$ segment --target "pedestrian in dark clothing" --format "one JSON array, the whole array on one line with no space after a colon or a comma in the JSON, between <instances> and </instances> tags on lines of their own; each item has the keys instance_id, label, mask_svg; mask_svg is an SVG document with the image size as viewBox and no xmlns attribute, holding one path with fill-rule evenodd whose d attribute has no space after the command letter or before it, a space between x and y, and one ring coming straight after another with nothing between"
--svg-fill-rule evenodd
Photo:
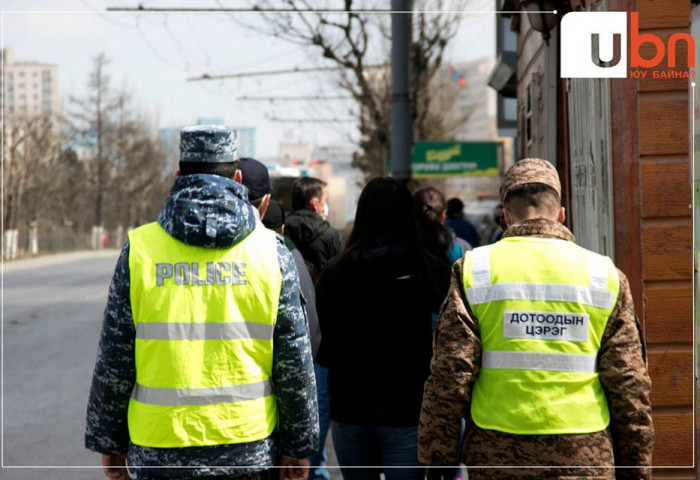
<instances>
[{"instance_id":1,"label":"pedestrian in dark clothing","mask_svg":"<svg viewBox=\"0 0 700 480\"><path fill-rule=\"evenodd\" d=\"M425 252L419 238L414 207L410 193L404 185L392 178L378 178L369 182L360 196L354 226L343 252L330 262L322 274L317 287L317 305L322 334L318 361L329 368L330 413L334 446L345 480L378 479L380 471L373 469L343 467L360 466L384 466L385 479L421 479L424 474L417 457L417 428L424 382L428 377L431 352L431 314L438 310L449 285L449 266ZM417 466L413 469L385 468L394 466Z\"/></svg>"},{"instance_id":2,"label":"pedestrian in dark clothing","mask_svg":"<svg viewBox=\"0 0 700 480\"><path fill-rule=\"evenodd\" d=\"M256 207L258 214L255 216L260 220L265 216L271 201L271 185L269 179L269 173L267 167L260 162L252 158L246 157L239 158L239 169L242 175L242 183L246 188L248 192L248 199L251 205Z\"/></svg>"},{"instance_id":3,"label":"pedestrian in dark clothing","mask_svg":"<svg viewBox=\"0 0 700 480\"><path fill-rule=\"evenodd\" d=\"M342 233L332 228L326 220L328 213L328 195L326 182L316 178L302 177L293 183L291 192L293 212L287 217L285 229L286 233L295 244L305 260L310 266L309 270L315 283L329 260L338 254L342 247ZM330 423L328 413L329 405L327 383L327 370L318 363L314 363L317 383L317 392L321 430L321 436L320 451L310 459L312 466L321 467L311 471L310 479L320 479L327 480L330 476L324 467L326 463L326 455L324 443Z\"/></svg>"},{"instance_id":4,"label":"pedestrian in dark clothing","mask_svg":"<svg viewBox=\"0 0 700 480\"><path fill-rule=\"evenodd\" d=\"M125 461L137 468L138 479L232 478L250 480L267 478L269 466L283 464L286 477L305 478L310 455L318 446L318 419L309 335L300 300L298 275L289 251L274 234L258 225L241 180L234 134L222 126L197 126L182 130L180 171L158 220L133 230L117 261L109 293L87 409L85 447L101 454L107 477L126 479Z\"/></svg>"},{"instance_id":5,"label":"pedestrian in dark clothing","mask_svg":"<svg viewBox=\"0 0 700 480\"><path fill-rule=\"evenodd\" d=\"M286 233L295 244L306 260L312 263L320 274L328 261L340 252L342 245L342 233L332 228L326 220L328 213L328 201L327 183L317 178L303 177L293 182L291 195L293 212L286 218Z\"/></svg>"},{"instance_id":6,"label":"pedestrian in dark clothing","mask_svg":"<svg viewBox=\"0 0 700 480\"><path fill-rule=\"evenodd\" d=\"M248 190L250 203L257 208L258 216L263 225L282 236L284 232L284 212L277 202L271 198L271 188L268 169L260 162L251 158L241 158L239 165L242 175L242 183ZM308 324L312 348L312 354L315 359L320 342L320 331L316 309L316 302L315 287L305 262L300 252L292 242L284 242L291 252L299 275L301 299L302 304Z\"/></svg>"},{"instance_id":7,"label":"pedestrian in dark clothing","mask_svg":"<svg viewBox=\"0 0 700 480\"><path fill-rule=\"evenodd\" d=\"M465 240L474 248L479 247L481 242L479 234L476 228L465 218L463 213L464 205L462 201L458 198L452 198L447 201L446 213L447 217L444 222L447 227L453 230L458 237Z\"/></svg>"},{"instance_id":8,"label":"pedestrian in dark clothing","mask_svg":"<svg viewBox=\"0 0 700 480\"><path fill-rule=\"evenodd\" d=\"M286 215L283 208L275 199L271 199L266 214L262 219L262 223L268 228L277 232L284 239L285 245L291 251L297 250L295 244L285 234L286 224L285 226Z\"/></svg>"},{"instance_id":9,"label":"pedestrian in dark clothing","mask_svg":"<svg viewBox=\"0 0 700 480\"><path fill-rule=\"evenodd\" d=\"M271 199L266 214L262 219L263 224L268 228L275 231L280 235L284 235L285 225L285 213L283 209L275 199Z\"/></svg>"},{"instance_id":10,"label":"pedestrian in dark clothing","mask_svg":"<svg viewBox=\"0 0 700 480\"><path fill-rule=\"evenodd\" d=\"M433 255L451 265L464 255L465 248L460 245L455 234L443 224L446 217L446 203L444 195L438 190L433 187L424 187L417 190L413 196L418 219L418 230L427 251Z\"/></svg>"}]
</instances>

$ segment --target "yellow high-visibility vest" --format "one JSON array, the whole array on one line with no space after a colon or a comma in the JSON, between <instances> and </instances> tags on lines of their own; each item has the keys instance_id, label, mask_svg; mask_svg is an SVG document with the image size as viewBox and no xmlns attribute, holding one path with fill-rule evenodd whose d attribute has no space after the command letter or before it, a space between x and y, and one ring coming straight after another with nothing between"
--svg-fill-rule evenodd
<instances>
[{"instance_id":1,"label":"yellow high-visibility vest","mask_svg":"<svg viewBox=\"0 0 700 480\"><path fill-rule=\"evenodd\" d=\"M466 297L478 323L482 347L481 367L473 391L471 409L472 418L479 427L516 434L560 434L589 433L603 430L609 425L609 410L597 371L597 357L603 333L618 297L619 281L616 268L610 259L563 240L537 237L509 237L489 246L478 248L466 253L463 278Z\"/></svg>"},{"instance_id":2,"label":"yellow high-visibility vest","mask_svg":"<svg viewBox=\"0 0 700 480\"><path fill-rule=\"evenodd\" d=\"M172 237L154 222L129 232L129 256L131 305L136 333L135 348L136 384L129 403L128 424L131 440L134 444L147 447L168 448L244 443L264 439L271 435L277 423L276 398L270 381L273 359L273 332L276 321L281 287L281 275L274 232L259 226L239 243L228 249L204 248L185 244Z\"/></svg>"}]
</instances>

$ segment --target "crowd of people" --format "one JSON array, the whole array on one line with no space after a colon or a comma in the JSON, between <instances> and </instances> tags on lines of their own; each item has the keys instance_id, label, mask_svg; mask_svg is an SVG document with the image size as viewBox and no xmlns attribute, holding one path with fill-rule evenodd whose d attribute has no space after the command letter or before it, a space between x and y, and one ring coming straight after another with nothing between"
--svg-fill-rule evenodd
<instances>
[{"instance_id":1,"label":"crowd of people","mask_svg":"<svg viewBox=\"0 0 700 480\"><path fill-rule=\"evenodd\" d=\"M159 220L132 231L118 261L109 296L88 408L85 446L101 454L109 478L268 478L270 466L280 466L280 479L328 479L325 445L329 431L344 480L418 480L425 478L452 480L461 477L460 462L483 466L547 465L551 470L470 470L469 478L614 478L613 464L635 467L617 471L617 478L648 478L653 440L649 401L649 380L627 280L609 259L578 247L565 227L558 174L545 160L522 160L507 172L500 192L503 203L493 212L497 227L483 235L464 217L464 203L429 186L412 191L394 178L374 178L361 191L354 222L347 238L328 224L328 185L320 179L301 177L292 185L292 212L285 212L272 196L267 168L252 158L237 158L230 132L222 127L194 127L182 131L180 171Z\"/></svg>"},{"instance_id":2,"label":"crowd of people","mask_svg":"<svg viewBox=\"0 0 700 480\"><path fill-rule=\"evenodd\" d=\"M353 226L347 239L328 223L328 185L320 179L303 176L292 184L291 196L292 212L285 212L273 198L269 203L274 213L261 219L264 225L284 236L285 243L296 256L307 314L313 351L320 425L320 449L309 459L312 466L311 479L327 479L325 443L331 424L334 449L341 466L416 466L416 470L386 471L386 479L421 478L424 474L417 456L417 431L424 384L428 376L432 353L431 340L439 308L447 293L451 265L468 251L481 245L480 233L464 216L464 204L458 197L446 201L444 194L434 187L421 187L412 196L406 185L391 178L377 178L370 181L360 194ZM264 172L262 163L244 157L240 163L245 187L254 177L245 165L256 164L259 172ZM366 479L368 470L345 469L342 476L347 479ZM357 328L359 319L371 330ZM249 194L252 203L257 202L258 194ZM458 479L461 473L457 467L453 475Z\"/></svg>"},{"instance_id":3,"label":"crowd of people","mask_svg":"<svg viewBox=\"0 0 700 480\"><path fill-rule=\"evenodd\" d=\"M293 184L291 194L292 212L285 212L274 199L269 200L269 207L262 215L263 225L284 236L285 243L295 256L307 315L313 352L320 425L320 449L309 459L313 467L310 478L327 479L325 442L331 424L334 449L340 464L346 466L384 465L389 466L420 466L417 456L417 429L424 384L429 374L432 332L440 305L447 294L451 264L474 246L446 225L447 205L444 195L433 187L419 188L413 196L404 184L390 178L378 178L369 182L359 198L355 221L347 240L327 223L328 205L327 183L315 178L301 177ZM257 176L248 165L258 164L257 172L266 177L263 164L243 157L239 165L253 205L263 193L251 193L251 183ZM450 221L469 235L474 245L479 246L478 231L458 212L452 211ZM345 478L366 478L366 471L348 469L343 472ZM372 330L358 329L358 318ZM424 474L419 468L410 478L418 478Z\"/></svg>"}]
</instances>

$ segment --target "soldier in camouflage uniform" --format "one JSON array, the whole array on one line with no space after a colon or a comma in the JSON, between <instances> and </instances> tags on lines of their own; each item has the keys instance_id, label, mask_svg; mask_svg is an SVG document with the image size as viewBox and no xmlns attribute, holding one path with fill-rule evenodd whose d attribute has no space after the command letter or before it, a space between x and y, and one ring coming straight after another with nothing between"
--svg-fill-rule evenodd
<instances>
[{"instance_id":1,"label":"soldier in camouflage uniform","mask_svg":"<svg viewBox=\"0 0 700 480\"><path fill-rule=\"evenodd\" d=\"M300 300L299 281L291 254L277 236L277 258L281 275L279 305L272 335L273 354L271 376L275 396L278 422L273 435L257 441L178 448L155 448L131 443L127 414L136 382L135 341L137 337L132 314L129 242L124 246L118 259L109 292L87 411L85 442L86 448L102 454L105 475L111 478L128 478L123 467L128 460L131 478L146 479L175 478L236 478L251 479L266 478L268 467L280 464L286 469L285 477L301 478L307 475L308 456L317 450L319 431L315 381L308 330ZM235 132L215 125L185 128L181 133L181 169L157 222L167 234L188 245L222 250L229 249L248 236L256 227L255 217L238 169ZM184 172L185 165L192 171Z\"/></svg>"},{"instance_id":2,"label":"soldier in camouflage uniform","mask_svg":"<svg viewBox=\"0 0 700 480\"><path fill-rule=\"evenodd\" d=\"M517 434L477 426L473 417L472 402L475 384L484 360L482 331L486 328L474 314L475 307L468 302L463 275L466 265L463 259L454 263L449 293L442 307L434 338L434 350L430 376L426 383L419 429L419 459L428 465L437 466L453 465L459 459L468 466L470 480L524 478L533 479L548 478L571 479L576 478L649 479L654 435L651 416L650 395L651 383L646 368L644 347L634 310L629 282L623 273L618 270L619 290L616 300L611 296L610 306L612 311L604 325L599 348L592 367L597 373L609 411L609 425L601 430L588 433L544 434ZM557 239L574 243L574 236L563 225L563 208L559 218L551 218L537 213L516 219L508 211L508 204L504 202L509 225L503 237ZM554 189L559 206L560 184L556 170L546 160L526 159L515 165L506 173L501 191L502 200L515 189L524 185L543 184ZM466 417L467 429L460 452L460 420ZM449 476L449 470L442 470L431 476ZM511 268L518 269L517 261Z\"/></svg>"}]
</instances>

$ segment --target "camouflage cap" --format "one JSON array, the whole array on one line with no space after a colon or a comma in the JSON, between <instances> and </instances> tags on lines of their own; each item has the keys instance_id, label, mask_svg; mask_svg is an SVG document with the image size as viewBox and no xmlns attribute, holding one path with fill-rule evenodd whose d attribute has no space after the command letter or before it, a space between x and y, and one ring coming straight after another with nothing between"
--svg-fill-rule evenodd
<instances>
[{"instance_id":1,"label":"camouflage cap","mask_svg":"<svg viewBox=\"0 0 700 480\"><path fill-rule=\"evenodd\" d=\"M219 125L199 125L182 129L180 133L180 161L185 162L220 163L228 163L238 161L237 145L238 143L238 132Z\"/></svg>"},{"instance_id":2,"label":"camouflage cap","mask_svg":"<svg viewBox=\"0 0 700 480\"><path fill-rule=\"evenodd\" d=\"M551 163L546 160L535 158L527 158L521 160L510 167L504 176L502 184L500 188L500 198L503 203L508 193L515 188L527 184L543 184L548 186L555 190L558 195L561 196L561 185L558 173L556 169Z\"/></svg>"}]
</instances>

